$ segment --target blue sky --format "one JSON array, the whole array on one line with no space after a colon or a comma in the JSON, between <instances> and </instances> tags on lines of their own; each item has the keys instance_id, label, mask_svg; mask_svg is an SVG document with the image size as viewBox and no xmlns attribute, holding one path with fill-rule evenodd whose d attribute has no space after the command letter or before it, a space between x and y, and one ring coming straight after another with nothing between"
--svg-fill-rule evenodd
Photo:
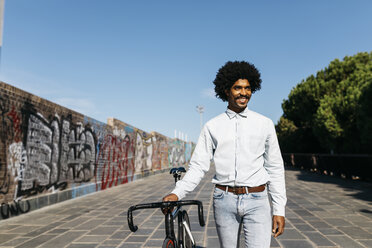
<instances>
[{"instance_id":1,"label":"blue sky","mask_svg":"<svg viewBox=\"0 0 372 248\"><path fill-rule=\"evenodd\" d=\"M276 123L282 113L281 104L293 87L307 77L328 65L331 60L360 52L372 50L372 1L315 0L311 1L259 1L247 0L223 1L219 0L187 1L63 0L6 0L5 5L3 43L1 53L0 80L104 122L109 117L113 117L147 131L157 131L173 138L175 129L181 131L191 140L196 141L199 134L199 115L196 110L197 104L205 107L204 120L210 119L224 111L227 104L214 97L213 82L217 71L227 60L246 60L255 64L262 74L262 90L254 94L249 104L249 108L269 117Z\"/></svg>"}]
</instances>

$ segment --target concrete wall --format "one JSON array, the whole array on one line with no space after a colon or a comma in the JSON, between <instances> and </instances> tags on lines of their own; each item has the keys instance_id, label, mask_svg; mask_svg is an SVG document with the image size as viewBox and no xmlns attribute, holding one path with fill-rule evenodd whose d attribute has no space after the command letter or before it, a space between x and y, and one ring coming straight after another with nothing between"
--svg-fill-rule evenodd
<instances>
[{"instance_id":1,"label":"concrete wall","mask_svg":"<svg viewBox=\"0 0 372 248\"><path fill-rule=\"evenodd\" d=\"M175 167L183 165L190 160L193 144L176 139L172 139L156 132L148 133L116 119L109 118L107 124L98 121L4 83L0 81L0 210L0 219L4 219L52 204L116 186L122 184Z\"/></svg>"}]
</instances>

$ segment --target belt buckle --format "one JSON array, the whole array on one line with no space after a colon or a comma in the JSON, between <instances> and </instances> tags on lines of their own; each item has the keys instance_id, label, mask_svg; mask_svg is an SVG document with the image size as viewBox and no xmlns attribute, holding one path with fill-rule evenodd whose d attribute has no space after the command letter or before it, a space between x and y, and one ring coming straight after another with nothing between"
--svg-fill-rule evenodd
<instances>
[{"instance_id":1,"label":"belt buckle","mask_svg":"<svg viewBox=\"0 0 372 248\"><path fill-rule=\"evenodd\" d=\"M236 194L236 187L232 187L232 193Z\"/></svg>"}]
</instances>

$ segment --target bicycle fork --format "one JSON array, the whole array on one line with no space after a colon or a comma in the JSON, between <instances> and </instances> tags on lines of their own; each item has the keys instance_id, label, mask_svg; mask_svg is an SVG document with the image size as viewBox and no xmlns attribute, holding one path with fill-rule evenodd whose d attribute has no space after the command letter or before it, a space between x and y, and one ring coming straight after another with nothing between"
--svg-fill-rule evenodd
<instances>
[{"instance_id":1,"label":"bicycle fork","mask_svg":"<svg viewBox=\"0 0 372 248\"><path fill-rule=\"evenodd\" d=\"M169 213L168 212L165 216L165 225L166 233L166 237L170 237L171 239L175 240L174 226L174 222L173 215Z\"/></svg>"},{"instance_id":2,"label":"bicycle fork","mask_svg":"<svg viewBox=\"0 0 372 248\"><path fill-rule=\"evenodd\" d=\"M193 244L195 244L195 242L192 234L187 222L185 221L187 220L183 220L182 223L185 228L186 231L188 236L189 236Z\"/></svg>"}]
</instances>

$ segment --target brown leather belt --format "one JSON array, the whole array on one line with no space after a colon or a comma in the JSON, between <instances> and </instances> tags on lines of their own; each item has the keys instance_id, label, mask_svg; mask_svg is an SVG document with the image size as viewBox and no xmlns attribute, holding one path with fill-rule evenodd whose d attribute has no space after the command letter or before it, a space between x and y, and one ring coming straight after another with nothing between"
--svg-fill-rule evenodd
<instances>
[{"instance_id":1,"label":"brown leather belt","mask_svg":"<svg viewBox=\"0 0 372 248\"><path fill-rule=\"evenodd\" d=\"M237 195L242 194L247 194L246 188L247 190L248 188L248 193L259 192L261 192L265 190L265 188L266 184L261 185L256 187L236 186L236 187L227 186L216 184L215 188L216 187L222 190L226 191L226 187L227 189L227 191L233 193Z\"/></svg>"}]
</instances>

